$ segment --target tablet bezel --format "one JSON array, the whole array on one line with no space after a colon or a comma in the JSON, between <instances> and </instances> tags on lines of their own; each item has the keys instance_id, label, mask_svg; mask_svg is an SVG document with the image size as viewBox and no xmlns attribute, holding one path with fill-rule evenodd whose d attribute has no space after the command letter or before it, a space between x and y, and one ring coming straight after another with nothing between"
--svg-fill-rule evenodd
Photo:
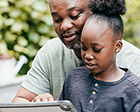
<instances>
[{"instance_id":1,"label":"tablet bezel","mask_svg":"<svg viewBox=\"0 0 140 112\"><path fill-rule=\"evenodd\" d=\"M42 102L37 102L23 103L0 103L0 109L9 108L13 109L18 108L30 108L37 107L35 108L40 107L60 107L60 110L61 108L63 112L68 111L73 112L77 112L77 111L71 102L67 100L62 100L58 101L54 101Z\"/></svg>"}]
</instances>

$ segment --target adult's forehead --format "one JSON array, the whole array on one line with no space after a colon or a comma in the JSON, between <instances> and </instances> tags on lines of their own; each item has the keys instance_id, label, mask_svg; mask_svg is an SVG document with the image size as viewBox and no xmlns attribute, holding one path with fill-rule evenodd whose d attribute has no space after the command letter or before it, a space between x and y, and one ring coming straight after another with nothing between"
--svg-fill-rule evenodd
<instances>
[{"instance_id":1,"label":"adult's forehead","mask_svg":"<svg viewBox=\"0 0 140 112\"><path fill-rule=\"evenodd\" d=\"M57 8L59 6L64 7L66 4L66 6L69 5L85 5L86 7L87 1L88 0L50 0L49 2L50 8Z\"/></svg>"}]
</instances>

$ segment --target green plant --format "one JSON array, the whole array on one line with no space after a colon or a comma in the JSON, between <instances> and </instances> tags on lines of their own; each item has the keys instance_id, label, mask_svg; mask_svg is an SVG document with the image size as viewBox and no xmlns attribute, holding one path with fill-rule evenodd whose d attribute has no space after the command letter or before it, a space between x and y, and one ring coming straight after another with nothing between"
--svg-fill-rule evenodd
<instances>
[{"instance_id":1,"label":"green plant","mask_svg":"<svg viewBox=\"0 0 140 112\"><path fill-rule=\"evenodd\" d=\"M139 31L140 27L139 29L140 25L140 0L126 0L127 10L126 14L123 16L124 26L124 39L128 41L136 46L140 48L140 29Z\"/></svg>"},{"instance_id":2,"label":"green plant","mask_svg":"<svg viewBox=\"0 0 140 112\"><path fill-rule=\"evenodd\" d=\"M28 64L24 65L22 69L19 74L19 75L26 74L28 70L31 66L32 61L34 58L38 50L50 39L56 37L56 35L53 28L53 23L51 18L49 9L48 4L48 0L26 0L28 1L22 0L1 0L0 3L0 50L0 54L7 53L11 56L9 57L16 57L18 60L18 58L21 54L25 55L28 59L29 60Z\"/></svg>"}]
</instances>

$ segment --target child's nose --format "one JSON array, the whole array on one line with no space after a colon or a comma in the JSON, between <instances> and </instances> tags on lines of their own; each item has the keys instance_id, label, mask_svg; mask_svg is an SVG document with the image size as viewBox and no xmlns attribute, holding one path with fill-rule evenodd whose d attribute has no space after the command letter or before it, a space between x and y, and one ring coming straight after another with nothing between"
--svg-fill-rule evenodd
<instances>
[{"instance_id":1,"label":"child's nose","mask_svg":"<svg viewBox=\"0 0 140 112\"><path fill-rule=\"evenodd\" d=\"M94 56L89 53L86 53L85 58L85 59L90 60L94 59Z\"/></svg>"}]
</instances>

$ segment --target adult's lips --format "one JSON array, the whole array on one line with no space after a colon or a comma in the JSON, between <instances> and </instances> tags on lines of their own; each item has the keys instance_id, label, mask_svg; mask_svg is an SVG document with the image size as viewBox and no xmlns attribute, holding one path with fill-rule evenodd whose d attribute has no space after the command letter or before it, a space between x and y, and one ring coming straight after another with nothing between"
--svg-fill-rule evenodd
<instances>
[{"instance_id":1,"label":"adult's lips","mask_svg":"<svg viewBox=\"0 0 140 112\"><path fill-rule=\"evenodd\" d=\"M77 39L79 40L79 36L78 33L72 32L74 33L66 33L62 34L62 38L64 41L71 42Z\"/></svg>"},{"instance_id":2,"label":"adult's lips","mask_svg":"<svg viewBox=\"0 0 140 112\"><path fill-rule=\"evenodd\" d=\"M68 42L70 42L74 41L77 37L77 35L75 34L71 34L73 35L65 36L64 35L64 40Z\"/></svg>"}]
</instances>

